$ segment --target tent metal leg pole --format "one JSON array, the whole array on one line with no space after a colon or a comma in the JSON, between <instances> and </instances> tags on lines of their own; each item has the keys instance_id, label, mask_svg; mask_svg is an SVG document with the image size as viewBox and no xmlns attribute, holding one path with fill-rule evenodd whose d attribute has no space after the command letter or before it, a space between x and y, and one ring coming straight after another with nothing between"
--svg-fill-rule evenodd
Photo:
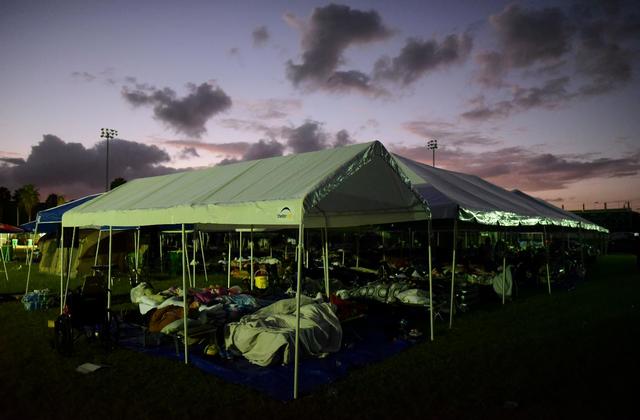
<instances>
[{"instance_id":1,"label":"tent metal leg pole","mask_svg":"<svg viewBox=\"0 0 640 420\"><path fill-rule=\"evenodd\" d=\"M547 260L546 264L546 274L548 290L548 294L551 295L550 278L549 264Z\"/></svg>"},{"instance_id":2,"label":"tent metal leg pole","mask_svg":"<svg viewBox=\"0 0 640 420\"><path fill-rule=\"evenodd\" d=\"M139 269L140 247L140 236L141 232L139 227L136 233L136 240L135 261L135 281L137 285L139 278Z\"/></svg>"},{"instance_id":3,"label":"tent metal leg pole","mask_svg":"<svg viewBox=\"0 0 640 420\"><path fill-rule=\"evenodd\" d=\"M182 232L181 236L182 250L182 277L183 309L184 347L184 363L188 365L188 324L187 320L188 314L187 295L186 278L186 272L188 271L186 265L186 261L187 257L186 252L185 227L182 223Z\"/></svg>"},{"instance_id":4,"label":"tent metal leg pole","mask_svg":"<svg viewBox=\"0 0 640 420\"><path fill-rule=\"evenodd\" d=\"M325 296L329 297L329 293L327 285L326 270L326 259L325 252L324 235L322 231L321 232L321 253L323 272L323 278L325 290Z\"/></svg>"},{"instance_id":5,"label":"tent metal leg pole","mask_svg":"<svg viewBox=\"0 0 640 420\"><path fill-rule=\"evenodd\" d=\"M111 224L109 227L108 257L107 281L107 306L108 312L111 308L112 288L113 285L112 280L112 242L113 230Z\"/></svg>"},{"instance_id":6,"label":"tent metal leg pole","mask_svg":"<svg viewBox=\"0 0 640 420\"><path fill-rule=\"evenodd\" d=\"M4 268L4 276L9 282L9 273L7 273L7 264L4 259L4 252L1 247L0 250L0 257L2 260L2 265ZM29 289L29 283L27 283L27 292Z\"/></svg>"},{"instance_id":7,"label":"tent metal leg pole","mask_svg":"<svg viewBox=\"0 0 640 420\"><path fill-rule=\"evenodd\" d=\"M72 263L73 253L74 243L75 241L76 227L72 227L72 238L69 253L68 259L67 274L67 286L69 282Z\"/></svg>"},{"instance_id":8,"label":"tent metal leg pole","mask_svg":"<svg viewBox=\"0 0 640 420\"><path fill-rule=\"evenodd\" d=\"M239 234L239 269L241 272L242 268L242 258L243 260L242 253L242 247L243 243L242 236L242 231L240 231Z\"/></svg>"},{"instance_id":9,"label":"tent metal leg pole","mask_svg":"<svg viewBox=\"0 0 640 420\"><path fill-rule=\"evenodd\" d=\"M253 226L251 227L250 236L250 285L250 289L253 290L254 288L254 280L255 282L254 273L254 253L253 232Z\"/></svg>"},{"instance_id":10,"label":"tent metal leg pole","mask_svg":"<svg viewBox=\"0 0 640 420\"><path fill-rule=\"evenodd\" d=\"M159 244L160 262L160 272L163 273L163 236L161 232L159 235Z\"/></svg>"},{"instance_id":11,"label":"tent metal leg pole","mask_svg":"<svg viewBox=\"0 0 640 420\"><path fill-rule=\"evenodd\" d=\"M299 257L297 261L296 299L296 322L294 356L294 383L293 398L297 400L298 396L299 361L300 321L301 291L302 254L304 250L304 246L303 242L304 238L304 231L303 220L304 214L301 206L298 242L298 251Z\"/></svg>"},{"instance_id":12,"label":"tent metal leg pole","mask_svg":"<svg viewBox=\"0 0 640 420\"><path fill-rule=\"evenodd\" d=\"M455 288L456 251L457 229L457 220L454 220L453 231L452 259L451 278L450 304L450 311L449 328L452 328L454 308Z\"/></svg>"},{"instance_id":13,"label":"tent metal leg pole","mask_svg":"<svg viewBox=\"0 0 640 420\"><path fill-rule=\"evenodd\" d=\"M25 256L25 264L28 264L29 262L29 249L27 245ZM33 243L33 233L32 236L32 245ZM33 248L32 249L33 251Z\"/></svg>"},{"instance_id":14,"label":"tent metal leg pole","mask_svg":"<svg viewBox=\"0 0 640 420\"><path fill-rule=\"evenodd\" d=\"M583 269L585 268L584 248L584 244L583 239L584 239L583 232L583 227L581 222L579 222L579 228L578 233L580 250L581 262Z\"/></svg>"},{"instance_id":15,"label":"tent metal leg pole","mask_svg":"<svg viewBox=\"0 0 640 420\"><path fill-rule=\"evenodd\" d=\"M64 298L63 293L64 295L64 288L63 290L64 284L64 228L65 227L61 226L61 235L59 251L60 251L60 312L62 315L64 306L63 302Z\"/></svg>"},{"instance_id":16,"label":"tent metal leg pole","mask_svg":"<svg viewBox=\"0 0 640 420\"><path fill-rule=\"evenodd\" d=\"M182 248L184 256L184 258L188 265L188 252L186 249L186 245L185 243L185 247ZM188 284L191 285L192 280L191 279L191 270L187 269L186 272L188 280Z\"/></svg>"},{"instance_id":17,"label":"tent metal leg pole","mask_svg":"<svg viewBox=\"0 0 640 420\"><path fill-rule=\"evenodd\" d=\"M70 275L72 263L73 251L73 245L75 241L75 237L76 227L73 227L72 232L72 239L69 252L69 260L67 270L67 276L65 290L64 304L66 305L66 300L68 292L70 280Z\"/></svg>"},{"instance_id":18,"label":"tent metal leg pole","mask_svg":"<svg viewBox=\"0 0 640 420\"><path fill-rule=\"evenodd\" d=\"M506 280L506 256L503 256L502 271L503 271L502 280L502 303L504 306L505 302L505 298Z\"/></svg>"},{"instance_id":19,"label":"tent metal leg pole","mask_svg":"<svg viewBox=\"0 0 640 420\"><path fill-rule=\"evenodd\" d=\"M543 241L545 249L546 259L545 263L546 271L546 275L548 290L548 294L551 295L550 277L549 262L549 248L547 242L546 233L546 229L547 228L543 227Z\"/></svg>"},{"instance_id":20,"label":"tent metal leg pole","mask_svg":"<svg viewBox=\"0 0 640 420\"><path fill-rule=\"evenodd\" d=\"M31 257L28 264L28 268L26 284L25 294L28 293L29 289L30 276L31 270L31 266L33 262L33 258L35 243L35 238L37 237L38 233L39 224L40 223L36 222L35 230L33 235L34 237L32 240L32 248ZM3 263L5 267L5 275L9 276L6 272L6 263L4 263L4 258L1 259L3 259Z\"/></svg>"},{"instance_id":21,"label":"tent metal leg pole","mask_svg":"<svg viewBox=\"0 0 640 420\"><path fill-rule=\"evenodd\" d=\"M98 232L98 237L96 245L96 249L94 257L94 266L97 266L99 251L100 244L101 238L101 229L99 229Z\"/></svg>"},{"instance_id":22,"label":"tent metal leg pole","mask_svg":"<svg viewBox=\"0 0 640 420\"><path fill-rule=\"evenodd\" d=\"M325 265L324 263L325 269L325 283L327 297L329 300L330 294L330 289L329 266L329 256L328 235L328 231L326 227L325 226L324 233L324 245Z\"/></svg>"},{"instance_id":23,"label":"tent metal leg pole","mask_svg":"<svg viewBox=\"0 0 640 420\"><path fill-rule=\"evenodd\" d=\"M228 251L227 272L227 288L231 287L230 282L231 284L231 254L232 250L231 235L229 235Z\"/></svg>"},{"instance_id":24,"label":"tent metal leg pole","mask_svg":"<svg viewBox=\"0 0 640 420\"><path fill-rule=\"evenodd\" d=\"M9 280L6 264L5 259L4 252L2 247L0 247L0 259L2 259L3 267L5 274L6 281L8 282ZM27 291L28 289L28 284L27 286Z\"/></svg>"},{"instance_id":25,"label":"tent metal leg pole","mask_svg":"<svg viewBox=\"0 0 640 420\"><path fill-rule=\"evenodd\" d=\"M429 282L429 306L430 328L430 340L433 341L434 339L434 318L433 311L434 309L432 281L432 248L431 244L432 240L431 238L432 234L432 224L431 219L429 219L428 226L428 268L429 272L428 276Z\"/></svg>"},{"instance_id":26,"label":"tent metal leg pole","mask_svg":"<svg viewBox=\"0 0 640 420\"><path fill-rule=\"evenodd\" d=\"M193 266L192 287L196 287L196 259L198 243L195 237L196 235L194 230L193 237L193 256L192 260Z\"/></svg>"},{"instance_id":27,"label":"tent metal leg pole","mask_svg":"<svg viewBox=\"0 0 640 420\"><path fill-rule=\"evenodd\" d=\"M208 284L208 278L207 273L205 256L204 251L204 237L203 232L199 231L200 247L202 260L204 273L205 281L205 285Z\"/></svg>"},{"instance_id":28,"label":"tent metal leg pole","mask_svg":"<svg viewBox=\"0 0 640 420\"><path fill-rule=\"evenodd\" d=\"M134 244L133 248L134 257L133 261L134 267L134 279L136 276L135 271L137 271L137 262L138 254L137 256L138 248L137 237L137 233L134 229L133 234L133 238ZM127 264L128 266L128 262L127 260Z\"/></svg>"}]
</instances>

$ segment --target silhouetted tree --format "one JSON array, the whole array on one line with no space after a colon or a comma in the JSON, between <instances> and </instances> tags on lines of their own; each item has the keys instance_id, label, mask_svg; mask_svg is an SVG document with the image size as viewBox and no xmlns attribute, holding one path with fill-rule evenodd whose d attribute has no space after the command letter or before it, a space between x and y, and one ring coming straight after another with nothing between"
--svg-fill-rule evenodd
<instances>
[{"instance_id":1,"label":"silhouetted tree","mask_svg":"<svg viewBox=\"0 0 640 420\"><path fill-rule=\"evenodd\" d=\"M7 202L11 200L11 193L9 189L3 186L0 186L0 203L2 203Z\"/></svg>"},{"instance_id":2,"label":"silhouetted tree","mask_svg":"<svg viewBox=\"0 0 640 420\"><path fill-rule=\"evenodd\" d=\"M39 191L35 186L31 184L27 184L21 188L16 191L19 205L24 209L27 214L28 220L31 220L33 208L39 203Z\"/></svg>"},{"instance_id":3,"label":"silhouetted tree","mask_svg":"<svg viewBox=\"0 0 640 420\"><path fill-rule=\"evenodd\" d=\"M121 177L117 177L111 182L110 186L110 190L111 190L127 182L127 180Z\"/></svg>"},{"instance_id":4,"label":"silhouetted tree","mask_svg":"<svg viewBox=\"0 0 640 420\"><path fill-rule=\"evenodd\" d=\"M3 186L0 186L0 221L4 221L5 217L5 208L9 207L9 203L11 200L11 193L9 189Z\"/></svg>"},{"instance_id":5,"label":"silhouetted tree","mask_svg":"<svg viewBox=\"0 0 640 420\"><path fill-rule=\"evenodd\" d=\"M48 208L56 207L57 206L65 203L65 201L64 196L53 193L48 195L45 201L45 207Z\"/></svg>"}]
</instances>

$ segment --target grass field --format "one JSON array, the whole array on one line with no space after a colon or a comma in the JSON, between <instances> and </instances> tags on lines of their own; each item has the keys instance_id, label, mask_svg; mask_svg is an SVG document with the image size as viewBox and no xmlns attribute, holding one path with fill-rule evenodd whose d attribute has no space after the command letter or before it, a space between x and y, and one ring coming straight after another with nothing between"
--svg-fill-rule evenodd
<instances>
[{"instance_id":1,"label":"grass field","mask_svg":"<svg viewBox=\"0 0 640 420\"><path fill-rule=\"evenodd\" d=\"M55 317L56 309L43 312L25 312L20 302L11 299L0 304L0 419L60 418L252 418L486 418L639 418L640 412L636 403L640 386L640 274L632 256L611 255L600 258L589 274L589 280L571 292L558 292L549 297L541 293L500 306L470 313L458 318L452 331L443 322L437 325L436 342L419 344L396 356L350 373L347 377L299 400L286 403L272 400L244 387L233 385L183 364L122 349L107 354L95 348L82 347L70 358L61 358L50 347L47 320ZM26 271L11 266L12 281L8 283L0 276L0 293L21 292ZM75 372L75 368L86 361L111 366L88 375ZM39 288L51 281L57 287L55 279L37 275L34 287Z\"/></svg>"}]
</instances>

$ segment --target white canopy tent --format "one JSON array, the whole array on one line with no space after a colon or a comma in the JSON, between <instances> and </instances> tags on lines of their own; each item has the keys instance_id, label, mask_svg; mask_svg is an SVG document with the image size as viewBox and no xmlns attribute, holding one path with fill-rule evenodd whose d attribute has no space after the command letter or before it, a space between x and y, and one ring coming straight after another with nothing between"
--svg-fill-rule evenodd
<instances>
[{"instance_id":1,"label":"white canopy tent","mask_svg":"<svg viewBox=\"0 0 640 420\"><path fill-rule=\"evenodd\" d=\"M477 176L433 167L398 155L394 155L401 169L416 189L429 203L433 219L452 219L464 222L473 222L486 225L501 226L556 226L606 232L607 230L576 215L558 208L544 201L527 195L518 190L508 191Z\"/></svg>"},{"instance_id":2,"label":"white canopy tent","mask_svg":"<svg viewBox=\"0 0 640 420\"><path fill-rule=\"evenodd\" d=\"M415 188L429 204L433 220L453 220L452 268L451 273L450 318L449 323L451 328L453 321L455 270L456 262L456 243L458 222L468 222L491 226L524 227L540 226L546 239L546 226L551 226L607 232L604 228L558 208L542 200L531 197L517 190L508 191L477 176L433 167L398 155L394 155L402 172L407 176ZM504 255L502 264L503 270L502 301L505 302L506 259ZM546 265L548 293L551 293L548 261Z\"/></svg>"},{"instance_id":3,"label":"white canopy tent","mask_svg":"<svg viewBox=\"0 0 640 420\"><path fill-rule=\"evenodd\" d=\"M426 201L416 192L382 144L376 141L369 143L308 153L244 162L201 170L135 180L66 213L63 217L63 227L91 227L129 225L143 226L169 224L207 224L222 227L249 227L298 228L297 291L294 381L294 399L298 392L300 286L302 258L304 254L304 228L347 227L410 221L429 220L430 214ZM185 363L188 363L187 334L187 320L186 315L184 319L185 347ZM433 339L433 310L430 304L430 325ZM186 279L183 260L183 290L186 290ZM183 292L183 303L187 314L187 296Z\"/></svg>"}]
</instances>

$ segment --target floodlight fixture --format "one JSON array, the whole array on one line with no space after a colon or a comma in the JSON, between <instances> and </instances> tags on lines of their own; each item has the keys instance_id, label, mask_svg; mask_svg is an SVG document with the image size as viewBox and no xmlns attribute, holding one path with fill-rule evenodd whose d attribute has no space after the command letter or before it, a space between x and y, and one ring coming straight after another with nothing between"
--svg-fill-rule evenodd
<instances>
[{"instance_id":1,"label":"floodlight fixture","mask_svg":"<svg viewBox=\"0 0 640 420\"><path fill-rule=\"evenodd\" d=\"M109 191L109 140L116 138L118 134L117 130L108 128L101 128L100 137L106 139L106 172L105 187L105 191Z\"/></svg>"},{"instance_id":2,"label":"floodlight fixture","mask_svg":"<svg viewBox=\"0 0 640 420\"><path fill-rule=\"evenodd\" d=\"M438 149L438 140L436 139L431 139L433 140L428 140L427 144L427 148L432 151L432 166L435 167L435 150Z\"/></svg>"}]
</instances>

